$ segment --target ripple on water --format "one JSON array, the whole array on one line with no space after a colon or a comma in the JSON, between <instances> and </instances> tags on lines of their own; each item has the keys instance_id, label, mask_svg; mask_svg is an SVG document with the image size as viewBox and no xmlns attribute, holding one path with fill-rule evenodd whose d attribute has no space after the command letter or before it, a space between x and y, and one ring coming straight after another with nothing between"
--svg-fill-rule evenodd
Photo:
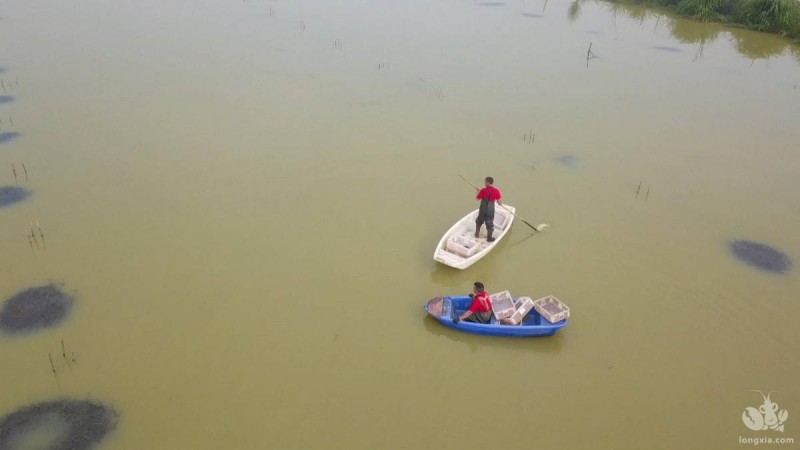
<instances>
[{"instance_id":1,"label":"ripple on water","mask_svg":"<svg viewBox=\"0 0 800 450\"><path fill-rule=\"evenodd\" d=\"M24 200L30 195L30 191L19 187L13 186L0 186L0 208L8 206Z\"/></svg>"},{"instance_id":2,"label":"ripple on water","mask_svg":"<svg viewBox=\"0 0 800 450\"><path fill-rule=\"evenodd\" d=\"M667 52L679 53L683 52L683 50L679 48L675 47L665 46L652 46L654 49Z\"/></svg>"},{"instance_id":3,"label":"ripple on water","mask_svg":"<svg viewBox=\"0 0 800 450\"><path fill-rule=\"evenodd\" d=\"M6 95L0 95L0 104L13 102L15 99L15 97L14 96Z\"/></svg>"},{"instance_id":4,"label":"ripple on water","mask_svg":"<svg viewBox=\"0 0 800 450\"><path fill-rule=\"evenodd\" d=\"M20 133L16 132L0 132L0 144L4 144L12 141L16 139L20 136Z\"/></svg>"},{"instance_id":5,"label":"ripple on water","mask_svg":"<svg viewBox=\"0 0 800 450\"><path fill-rule=\"evenodd\" d=\"M755 242L744 240L737 240L729 242L729 248L737 259L751 266L766 272L783 274L788 272L792 265L791 259L784 253L779 250L767 245Z\"/></svg>"},{"instance_id":6,"label":"ripple on water","mask_svg":"<svg viewBox=\"0 0 800 450\"><path fill-rule=\"evenodd\" d=\"M496 2L488 1L487 2L483 2L479 3L481 6L494 7L498 7L505 6L505 4L504 2L500 2L494 1Z\"/></svg>"},{"instance_id":7,"label":"ripple on water","mask_svg":"<svg viewBox=\"0 0 800 450\"><path fill-rule=\"evenodd\" d=\"M54 326L60 323L70 311L73 303L73 297L62 291L55 283L23 290L6 300L0 309L0 331L9 334L18 334L31 332L40 329Z\"/></svg>"},{"instance_id":8,"label":"ripple on water","mask_svg":"<svg viewBox=\"0 0 800 450\"><path fill-rule=\"evenodd\" d=\"M43 448L58 450L80 450L92 448L117 426L118 416L115 411L99 403L83 400L61 399L22 407L9 414L0 421L0 449Z\"/></svg>"}]
</instances>

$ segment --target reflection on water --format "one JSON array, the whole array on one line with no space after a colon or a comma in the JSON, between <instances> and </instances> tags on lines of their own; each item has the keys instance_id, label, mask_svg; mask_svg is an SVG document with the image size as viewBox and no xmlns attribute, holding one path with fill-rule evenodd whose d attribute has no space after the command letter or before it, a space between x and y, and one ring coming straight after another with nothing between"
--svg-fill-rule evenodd
<instances>
[{"instance_id":1,"label":"reflection on water","mask_svg":"<svg viewBox=\"0 0 800 450\"><path fill-rule=\"evenodd\" d=\"M788 51L797 57L799 46L790 41L771 34L757 32L737 26L726 26L722 24L697 21L651 10L639 5L611 2L607 6L614 15L621 13L642 23L647 19L656 20L656 25L665 23L672 36L682 43L698 45L695 59L702 57L705 46L714 42L722 36L726 36L734 42L734 47L741 55L753 60L760 59L766 59L783 54ZM571 22L580 14L580 3L586 0L575 0L571 5L567 15ZM661 51L669 48L655 46Z\"/></svg>"},{"instance_id":2,"label":"reflection on water","mask_svg":"<svg viewBox=\"0 0 800 450\"><path fill-rule=\"evenodd\" d=\"M722 28L713 24L699 22L691 20L678 19L674 20L672 18L666 17L668 29L673 37L680 42L688 44L704 44L713 42L719 37L722 32Z\"/></svg>"},{"instance_id":3,"label":"reflection on water","mask_svg":"<svg viewBox=\"0 0 800 450\"><path fill-rule=\"evenodd\" d=\"M574 0L568 8L567 13L567 17L570 22L574 22L580 17L581 13L581 4L583 0Z\"/></svg>"},{"instance_id":4,"label":"reflection on water","mask_svg":"<svg viewBox=\"0 0 800 450\"><path fill-rule=\"evenodd\" d=\"M786 50L790 48L789 42L783 39L773 38L769 39L762 35L757 39L752 31L737 28L733 28L728 32L734 43L736 49L739 53L747 58L754 60L759 59L766 59L783 54Z\"/></svg>"},{"instance_id":5,"label":"reflection on water","mask_svg":"<svg viewBox=\"0 0 800 450\"><path fill-rule=\"evenodd\" d=\"M496 268L496 262L492 255L494 253L498 253L502 246L507 245L511 233L509 232L490 254L481 259L476 265L480 264L476 271L464 270L455 269L441 264L435 264L433 269L430 273L430 281L442 288L437 295L451 295L453 290L469 285L477 281L481 281L486 285L488 290L492 290L492 279L491 275ZM463 292L464 296L470 292Z\"/></svg>"}]
</instances>

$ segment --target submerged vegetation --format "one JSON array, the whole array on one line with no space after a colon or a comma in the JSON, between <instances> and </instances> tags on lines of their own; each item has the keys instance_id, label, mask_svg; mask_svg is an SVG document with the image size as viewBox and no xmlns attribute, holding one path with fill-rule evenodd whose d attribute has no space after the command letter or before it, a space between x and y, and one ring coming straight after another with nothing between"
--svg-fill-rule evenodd
<instances>
[{"instance_id":1,"label":"submerged vegetation","mask_svg":"<svg viewBox=\"0 0 800 450\"><path fill-rule=\"evenodd\" d=\"M796 0L619 0L623 3L636 4L661 7L673 10L679 14L703 21L713 21L727 23L737 23L759 31L771 32L784 36L800 39L800 1Z\"/></svg>"},{"instance_id":2,"label":"submerged vegetation","mask_svg":"<svg viewBox=\"0 0 800 450\"><path fill-rule=\"evenodd\" d=\"M87 400L60 399L22 407L0 419L0 449L43 448L58 450L87 450L96 447L117 425L118 415L115 410L102 404Z\"/></svg>"}]
</instances>

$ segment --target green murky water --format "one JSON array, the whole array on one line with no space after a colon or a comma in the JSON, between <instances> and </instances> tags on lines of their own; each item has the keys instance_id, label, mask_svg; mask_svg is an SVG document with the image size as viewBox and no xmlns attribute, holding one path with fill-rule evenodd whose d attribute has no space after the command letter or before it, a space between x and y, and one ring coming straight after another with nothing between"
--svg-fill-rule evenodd
<instances>
[{"instance_id":1,"label":"green murky water","mask_svg":"<svg viewBox=\"0 0 800 450\"><path fill-rule=\"evenodd\" d=\"M791 413L782 436L800 438L791 415L798 414L800 253L799 49L774 36L678 19L607 3L287 1L64 2L11 0L0 5L1 95L14 97L0 104L1 133L16 133L0 144L0 185L14 185L10 166L26 165L32 196L23 203L0 210L0 299L48 281L61 281L77 300L71 314L59 327L32 335L0 338L0 416L26 404L62 397L92 398L113 406L121 420L103 449L601 448L736 448L741 436L762 436L743 427L743 408L760 405L759 388ZM555 294L573 309L571 323L554 338L527 340L492 339L453 332L424 317L423 303L435 295L466 292L475 280L518 295ZM524 219L553 227L533 237L520 222L493 253L464 273L436 265L430 256L447 227L476 205L459 172L476 181L489 174ZM734 238L763 242L784 251L795 263L787 275L770 275L734 260L726 244ZM38 219L48 248L32 250L23 230ZM61 339L77 361L68 367L61 354ZM53 354L58 379L52 375L47 353Z\"/></svg>"}]
</instances>

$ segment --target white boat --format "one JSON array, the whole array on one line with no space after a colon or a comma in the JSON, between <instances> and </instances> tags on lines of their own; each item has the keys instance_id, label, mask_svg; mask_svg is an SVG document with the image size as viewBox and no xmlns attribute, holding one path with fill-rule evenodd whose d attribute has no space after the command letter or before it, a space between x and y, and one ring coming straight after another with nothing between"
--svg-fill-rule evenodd
<instances>
[{"instance_id":1,"label":"white boat","mask_svg":"<svg viewBox=\"0 0 800 450\"><path fill-rule=\"evenodd\" d=\"M466 269L489 253L502 239L510 229L514 219L515 208L508 205L497 205L495 208L493 242L487 242L486 237L486 227L482 225L479 237L475 237L475 223L479 210L472 211L453 225L444 235L439 242L434 253L434 260L438 262L457 269Z\"/></svg>"}]
</instances>

